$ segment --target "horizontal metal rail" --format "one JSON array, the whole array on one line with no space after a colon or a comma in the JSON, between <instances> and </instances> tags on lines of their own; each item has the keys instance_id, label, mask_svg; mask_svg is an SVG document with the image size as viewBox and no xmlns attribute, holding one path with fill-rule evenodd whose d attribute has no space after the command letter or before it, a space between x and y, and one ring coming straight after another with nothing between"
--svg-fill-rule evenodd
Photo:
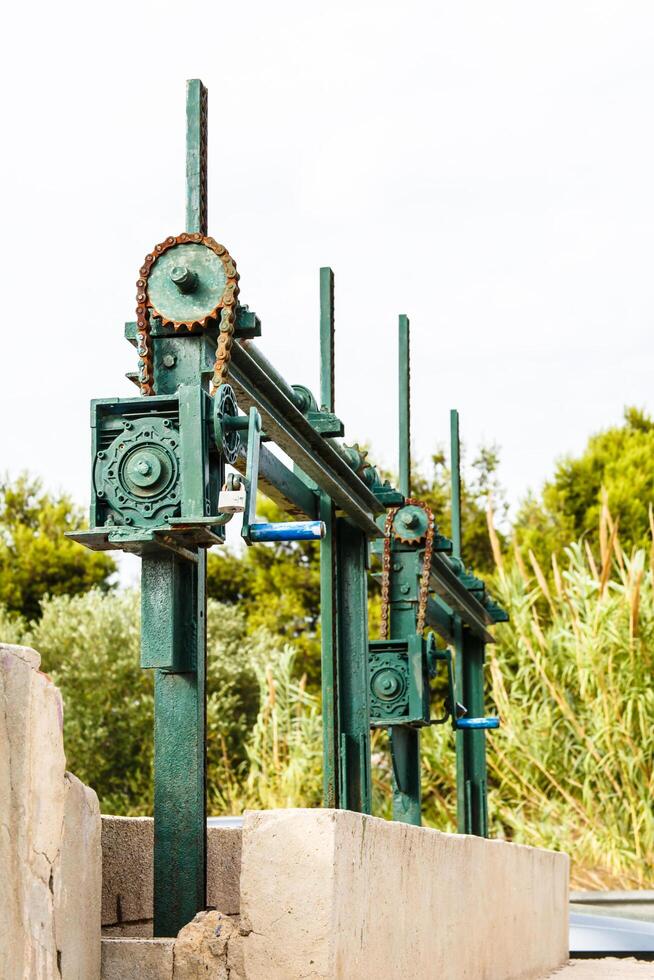
<instances>
[{"instance_id":1,"label":"horizontal metal rail","mask_svg":"<svg viewBox=\"0 0 654 980\"><path fill-rule=\"evenodd\" d=\"M232 359L230 368L231 380L242 408L256 406L262 416L263 426L267 434L335 503L358 527L371 537L380 537L383 533L374 520L374 515L383 512L383 506L332 444L315 430L275 381L242 344L236 342L232 349Z\"/></svg>"},{"instance_id":2,"label":"horizontal metal rail","mask_svg":"<svg viewBox=\"0 0 654 980\"><path fill-rule=\"evenodd\" d=\"M319 502L317 494L313 491L292 471L284 463L262 444L260 448L259 463L258 489L281 508L284 512L296 517L301 516L316 520L319 516ZM241 444L239 455L234 464L235 468L244 476L246 471L247 441L244 437L245 433L241 433Z\"/></svg>"},{"instance_id":3,"label":"horizontal metal rail","mask_svg":"<svg viewBox=\"0 0 654 980\"><path fill-rule=\"evenodd\" d=\"M473 594L466 589L452 569L447 558L435 552L432 556L432 565L430 577L430 589L446 603L451 609L459 614L463 622L487 643L494 643L494 637L486 628L489 616L488 612Z\"/></svg>"}]
</instances>

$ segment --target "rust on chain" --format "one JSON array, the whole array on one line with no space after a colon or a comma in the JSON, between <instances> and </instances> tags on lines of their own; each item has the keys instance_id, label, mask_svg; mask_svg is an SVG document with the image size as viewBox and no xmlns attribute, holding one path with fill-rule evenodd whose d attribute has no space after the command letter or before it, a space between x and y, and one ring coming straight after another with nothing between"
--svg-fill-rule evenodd
<instances>
[{"instance_id":1,"label":"rust on chain","mask_svg":"<svg viewBox=\"0 0 654 980\"><path fill-rule=\"evenodd\" d=\"M425 544L425 552L420 580L416 626L416 632L419 636L424 632L429 591L429 582L435 533L435 524L433 513L426 503L415 498L407 498L403 506L416 506L422 509L427 516L427 528L424 536ZM396 515L401 508L396 506L387 512L384 529L384 540L381 589L382 601L380 635L381 639L388 639L389 629L390 602L391 538L393 534L393 522ZM405 542L400 535L394 535Z\"/></svg>"},{"instance_id":2,"label":"rust on chain","mask_svg":"<svg viewBox=\"0 0 654 980\"><path fill-rule=\"evenodd\" d=\"M190 332L198 328L204 328L219 318L219 332L212 384L212 395L228 379L233 341L239 278L235 263L225 247L215 241L212 237L196 233L183 233L177 236L170 236L156 246L145 258L136 284L137 350L139 358L139 383L141 394L147 396L154 395L153 352L150 317L159 315L148 295L148 278L155 261L171 247L181 244L202 244L212 250L221 260L226 277L226 284L219 302L208 315L193 321L173 321L162 317L162 322L172 325L176 331L184 327Z\"/></svg>"}]
</instances>

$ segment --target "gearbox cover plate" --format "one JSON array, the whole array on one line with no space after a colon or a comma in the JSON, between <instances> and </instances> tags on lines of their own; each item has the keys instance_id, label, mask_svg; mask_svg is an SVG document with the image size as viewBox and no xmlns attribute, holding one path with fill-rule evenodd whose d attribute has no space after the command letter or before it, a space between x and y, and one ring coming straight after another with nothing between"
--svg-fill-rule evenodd
<instances>
[{"instance_id":1,"label":"gearbox cover plate","mask_svg":"<svg viewBox=\"0 0 654 980\"><path fill-rule=\"evenodd\" d=\"M132 525L150 528L165 525L169 519L180 514L180 476L179 433L169 419L150 417L131 420L125 419L123 431L117 435L107 449L97 453L94 468L94 484L96 496L110 509L105 525Z\"/></svg>"}]
</instances>

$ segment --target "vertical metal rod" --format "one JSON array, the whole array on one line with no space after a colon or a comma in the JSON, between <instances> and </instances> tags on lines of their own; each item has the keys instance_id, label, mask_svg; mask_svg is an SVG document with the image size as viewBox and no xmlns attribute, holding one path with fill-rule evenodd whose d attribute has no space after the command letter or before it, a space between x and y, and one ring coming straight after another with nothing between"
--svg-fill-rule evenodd
<instances>
[{"instance_id":1,"label":"vertical metal rod","mask_svg":"<svg viewBox=\"0 0 654 980\"><path fill-rule=\"evenodd\" d=\"M459 412L453 409L450 413L450 460L451 482L451 537L453 544L453 557L461 558L461 513ZM470 833L468 814L469 809L466 796L465 733L457 730L455 739L456 753L457 811L457 828L459 833ZM464 704L463 665L463 631L460 617L454 613L453 618L454 634L456 699Z\"/></svg>"},{"instance_id":2,"label":"vertical metal rod","mask_svg":"<svg viewBox=\"0 0 654 980\"><path fill-rule=\"evenodd\" d=\"M320 270L320 407L329 412L335 412L335 367L334 344L335 337L334 320L334 274L331 268L323 266Z\"/></svg>"},{"instance_id":3,"label":"vertical metal rod","mask_svg":"<svg viewBox=\"0 0 654 980\"><path fill-rule=\"evenodd\" d=\"M186 121L186 230L191 233L198 232L203 235L207 235L208 225L207 163L208 149L208 94L206 88L199 79L187 80Z\"/></svg>"},{"instance_id":4,"label":"vertical metal rod","mask_svg":"<svg viewBox=\"0 0 654 980\"><path fill-rule=\"evenodd\" d=\"M410 496L411 476L410 433L410 327L409 318L403 314L399 316L399 411L399 490L405 497Z\"/></svg>"},{"instance_id":5,"label":"vertical metal rod","mask_svg":"<svg viewBox=\"0 0 654 980\"><path fill-rule=\"evenodd\" d=\"M485 732L481 730L457 730L456 737L457 804L457 823L459 832L487 837L487 810ZM454 615L456 681L456 698L466 706L471 717L482 717L484 713L484 658L485 650L483 642L462 625L460 617ZM453 409L450 414L451 454L451 533L453 544L453 557L462 558L462 538L459 413Z\"/></svg>"},{"instance_id":6,"label":"vertical metal rod","mask_svg":"<svg viewBox=\"0 0 654 980\"><path fill-rule=\"evenodd\" d=\"M456 733L463 736L465 815L465 832L483 837L487 837L487 788L486 765L486 734L484 730L468 730ZM483 717L485 713L484 704L484 668L485 644L465 627L463 633L462 682L462 697L471 717Z\"/></svg>"},{"instance_id":7,"label":"vertical metal rod","mask_svg":"<svg viewBox=\"0 0 654 980\"><path fill-rule=\"evenodd\" d=\"M419 826L421 822L421 790L420 735L418 730L405 726L391 726L390 731L390 748L392 760L393 820ZM410 399L410 322L407 315L401 314L398 320L398 383L399 401L398 408L399 430L398 450L399 460L399 490L406 498L411 494ZM391 608L390 633L392 638L404 638L415 631L415 606L407 613Z\"/></svg>"},{"instance_id":8,"label":"vertical metal rod","mask_svg":"<svg viewBox=\"0 0 654 980\"><path fill-rule=\"evenodd\" d=\"M323 806L331 808L340 807L339 748L338 647L337 625L338 619L336 577L336 523L333 502L323 491L320 496L320 519L325 523L326 533L320 545L321 640L321 671L323 738Z\"/></svg>"},{"instance_id":9,"label":"vertical metal rod","mask_svg":"<svg viewBox=\"0 0 654 980\"><path fill-rule=\"evenodd\" d=\"M339 732L338 621L336 549L336 523L334 505L328 494L322 492L320 496L320 518L326 525L326 534L320 547L321 635L321 670L323 725L323 805L332 808L341 806L339 751L340 737ZM322 267L320 274L320 407L330 412L335 411L335 367L334 348L335 334L334 311L334 274L330 267Z\"/></svg>"},{"instance_id":10,"label":"vertical metal rod","mask_svg":"<svg viewBox=\"0 0 654 980\"><path fill-rule=\"evenodd\" d=\"M453 557L461 558L462 541L461 536L461 498L460 475L460 450L459 413L454 409L450 411L451 477L451 537L453 544Z\"/></svg>"}]
</instances>

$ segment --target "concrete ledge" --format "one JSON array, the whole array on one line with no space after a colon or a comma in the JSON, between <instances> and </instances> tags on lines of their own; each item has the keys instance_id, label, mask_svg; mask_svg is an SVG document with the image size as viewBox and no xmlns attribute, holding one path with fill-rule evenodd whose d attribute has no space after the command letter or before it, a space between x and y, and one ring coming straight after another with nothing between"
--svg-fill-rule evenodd
<instances>
[{"instance_id":1,"label":"concrete ledge","mask_svg":"<svg viewBox=\"0 0 654 980\"><path fill-rule=\"evenodd\" d=\"M291 978L356 978L360 980L391 980L403 976L419 980L525 980L544 976L567 961L569 861L565 854L392 823L342 810L279 810L247 813L244 826L241 883L241 917L245 975L252 980L287 980Z\"/></svg>"},{"instance_id":2,"label":"concrete ledge","mask_svg":"<svg viewBox=\"0 0 654 980\"><path fill-rule=\"evenodd\" d=\"M108 939L102 938L102 980L155 980L172 980L173 972L173 957L174 939Z\"/></svg>"}]
</instances>

